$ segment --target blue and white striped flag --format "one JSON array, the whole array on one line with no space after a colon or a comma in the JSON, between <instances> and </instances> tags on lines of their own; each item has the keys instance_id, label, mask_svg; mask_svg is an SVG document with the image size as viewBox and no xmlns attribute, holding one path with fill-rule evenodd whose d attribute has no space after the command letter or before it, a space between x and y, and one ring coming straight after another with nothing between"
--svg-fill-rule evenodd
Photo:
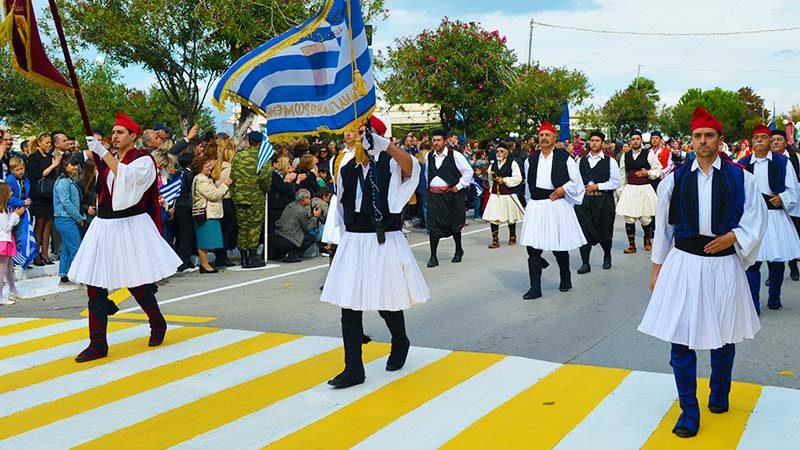
<instances>
[{"instance_id":1,"label":"blue and white striped flag","mask_svg":"<svg viewBox=\"0 0 800 450\"><path fill-rule=\"evenodd\" d=\"M259 150L257 165L257 173L259 173L265 164L271 159L274 154L274 149L272 145L266 137L265 137Z\"/></svg>"},{"instance_id":2,"label":"blue and white striped flag","mask_svg":"<svg viewBox=\"0 0 800 450\"><path fill-rule=\"evenodd\" d=\"M481 184L477 182L475 178L474 177L471 181L471 185L474 186L476 195L479 196L483 194L484 190L483 186Z\"/></svg>"},{"instance_id":3,"label":"blue and white striped flag","mask_svg":"<svg viewBox=\"0 0 800 450\"><path fill-rule=\"evenodd\" d=\"M24 215L20 217L20 220L17 226L19 231L19 238L17 242L17 253L13 258L13 262L26 270L31 262L35 259L38 254L38 247L36 242L33 222L31 218L30 212L26 210Z\"/></svg>"},{"instance_id":4,"label":"blue and white striped flag","mask_svg":"<svg viewBox=\"0 0 800 450\"><path fill-rule=\"evenodd\" d=\"M371 114L376 104L376 93L371 56L367 43L367 37L358 0L326 0L321 11L301 24L261 45L240 59L223 75L214 92L213 103L223 110L225 101L230 98L257 110L267 118L266 127L271 141L284 141L304 135L317 135L322 132L340 133Z\"/></svg>"},{"instance_id":5,"label":"blue and white striped flag","mask_svg":"<svg viewBox=\"0 0 800 450\"><path fill-rule=\"evenodd\" d=\"M167 204L172 204L180 195L182 191L182 177L177 177L173 180L160 188L160 193L164 199Z\"/></svg>"}]
</instances>

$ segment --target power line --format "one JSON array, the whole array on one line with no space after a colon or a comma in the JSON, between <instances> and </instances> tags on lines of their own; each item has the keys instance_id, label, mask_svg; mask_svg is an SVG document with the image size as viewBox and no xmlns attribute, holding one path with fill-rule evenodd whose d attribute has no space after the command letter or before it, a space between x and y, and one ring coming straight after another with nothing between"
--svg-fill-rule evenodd
<instances>
[{"instance_id":1,"label":"power line","mask_svg":"<svg viewBox=\"0 0 800 450\"><path fill-rule=\"evenodd\" d=\"M726 32L696 33L675 33L653 32L641 32L627 31L607 30L565 26L532 21L534 25L552 28L575 31L616 35L652 36L673 37L710 36L730 36L745 35L762 34L780 32L799 31L800 27L793 27L742 31Z\"/></svg>"},{"instance_id":2,"label":"power line","mask_svg":"<svg viewBox=\"0 0 800 450\"><path fill-rule=\"evenodd\" d=\"M668 67L670 66L661 66L643 65L641 66L649 69L685 72L704 72L727 73L772 73L787 74L800 75L800 71L792 71L776 69L736 69L714 68L696 68L676 66Z\"/></svg>"}]
</instances>

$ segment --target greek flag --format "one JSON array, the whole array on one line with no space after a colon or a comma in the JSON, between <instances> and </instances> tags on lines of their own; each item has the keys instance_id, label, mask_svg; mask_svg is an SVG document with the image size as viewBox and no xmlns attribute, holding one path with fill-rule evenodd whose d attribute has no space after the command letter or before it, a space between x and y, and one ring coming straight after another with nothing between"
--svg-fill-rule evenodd
<instances>
[{"instance_id":1,"label":"greek flag","mask_svg":"<svg viewBox=\"0 0 800 450\"><path fill-rule=\"evenodd\" d=\"M166 202L167 204L171 204L180 196L182 189L182 177L176 177L176 179L161 187L160 189L160 193Z\"/></svg>"},{"instance_id":2,"label":"greek flag","mask_svg":"<svg viewBox=\"0 0 800 450\"><path fill-rule=\"evenodd\" d=\"M259 173L265 164L271 159L274 154L274 149L272 145L266 137L265 137L259 150L257 165L257 173Z\"/></svg>"},{"instance_id":3,"label":"greek flag","mask_svg":"<svg viewBox=\"0 0 800 450\"><path fill-rule=\"evenodd\" d=\"M474 178L471 181L471 185L475 188L475 192L477 196L479 196L483 194L484 190L483 186Z\"/></svg>"},{"instance_id":4,"label":"greek flag","mask_svg":"<svg viewBox=\"0 0 800 450\"><path fill-rule=\"evenodd\" d=\"M223 110L225 101L230 98L258 111L267 118L266 127L271 141L284 141L296 137L323 133L340 133L371 114L376 104L376 93L371 56L367 43L367 37L358 0L326 0L321 11L298 26L274 38L245 55L224 74L215 89L212 103Z\"/></svg>"},{"instance_id":5,"label":"greek flag","mask_svg":"<svg viewBox=\"0 0 800 450\"><path fill-rule=\"evenodd\" d=\"M26 210L24 215L20 217L20 220L17 226L18 228L17 253L13 258L13 262L26 270L31 262L35 259L38 254L38 247L36 243L33 222L31 218L30 212Z\"/></svg>"}]
</instances>

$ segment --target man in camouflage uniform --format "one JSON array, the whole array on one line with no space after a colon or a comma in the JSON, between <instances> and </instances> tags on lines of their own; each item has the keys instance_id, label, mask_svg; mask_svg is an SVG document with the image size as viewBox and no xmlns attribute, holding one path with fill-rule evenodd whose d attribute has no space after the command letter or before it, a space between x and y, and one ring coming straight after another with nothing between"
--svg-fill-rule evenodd
<instances>
[{"instance_id":1,"label":"man in camouflage uniform","mask_svg":"<svg viewBox=\"0 0 800 450\"><path fill-rule=\"evenodd\" d=\"M236 210L236 216L239 230L238 237L238 245L242 258L242 268L259 268L265 266L265 261L257 252L264 227L265 217L265 197L271 185L271 163L269 162L256 174L259 149L264 138L262 133L254 131L247 134L249 147L238 152L232 161L231 176L233 183L231 187L232 195Z\"/></svg>"}]
</instances>

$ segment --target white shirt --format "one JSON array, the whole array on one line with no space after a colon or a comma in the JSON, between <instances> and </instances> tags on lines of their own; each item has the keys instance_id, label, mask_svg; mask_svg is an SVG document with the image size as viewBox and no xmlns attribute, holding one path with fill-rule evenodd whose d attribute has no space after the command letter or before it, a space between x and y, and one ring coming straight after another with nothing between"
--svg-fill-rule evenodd
<instances>
[{"instance_id":1,"label":"white shirt","mask_svg":"<svg viewBox=\"0 0 800 450\"><path fill-rule=\"evenodd\" d=\"M662 179L668 174L672 172L675 168L671 158L671 150L666 147L662 145L662 146L658 148L652 147L650 150L650 154L656 157L659 162L659 164L662 168L661 173L656 177ZM660 163L658 156L662 151L666 151L670 153L670 155L667 159L667 166L663 167ZM648 159L649 162L649 156Z\"/></svg>"},{"instance_id":2,"label":"white shirt","mask_svg":"<svg viewBox=\"0 0 800 450\"><path fill-rule=\"evenodd\" d=\"M767 208L756 184L755 177L745 170L744 177L745 201L743 214L739 222L739 226L733 229L736 239L734 247L744 270L756 261L767 224ZM674 187L674 172L665 177L659 185L656 222L651 259L654 264L663 264L673 247L674 225L669 224L669 210ZM719 156L712 165L713 168L707 176L699 167L697 160L692 161L691 171L698 171L697 181L698 185L698 223L700 235L714 237L711 224L713 203L712 192L714 169L719 170L721 166L721 160Z\"/></svg>"},{"instance_id":3,"label":"white shirt","mask_svg":"<svg viewBox=\"0 0 800 450\"><path fill-rule=\"evenodd\" d=\"M597 184L600 191L615 190L622 186L619 163L614 158L610 158L610 176L609 181ZM599 162L606 158L606 156L602 151L596 156L591 152L583 158L586 158L590 168L594 168ZM589 181L590 185L596 183Z\"/></svg>"},{"instance_id":4,"label":"white shirt","mask_svg":"<svg viewBox=\"0 0 800 450\"><path fill-rule=\"evenodd\" d=\"M797 200L793 208L787 210L792 217L800 217L800 182L796 186L798 194ZM784 152L779 154L788 158L789 158L788 152L785 149ZM793 170L795 170L791 163L791 161L787 162L787 166ZM797 178L793 178L794 181L797 182ZM787 174L788 176L788 169Z\"/></svg>"},{"instance_id":5,"label":"white shirt","mask_svg":"<svg viewBox=\"0 0 800 450\"><path fill-rule=\"evenodd\" d=\"M753 175L755 176L757 185L761 193L768 195L774 195L769 185L768 167L770 162L773 158L773 154L770 150L764 158L758 158L753 154L750 162L753 166ZM796 176L792 166L787 160L785 182L786 188L784 192L779 194L782 200L784 210L793 212L798 204L798 200L799 190Z\"/></svg>"},{"instance_id":6,"label":"white shirt","mask_svg":"<svg viewBox=\"0 0 800 450\"><path fill-rule=\"evenodd\" d=\"M523 179L521 171L517 162L510 158L506 158L502 163L498 162L498 167L501 168L505 166L505 164L511 164L512 174L510 177L504 177L503 179L504 185L510 188L515 187L522 183ZM494 180L492 176L492 166L494 165L489 165L489 179L490 191L494 184Z\"/></svg>"},{"instance_id":7,"label":"white shirt","mask_svg":"<svg viewBox=\"0 0 800 450\"><path fill-rule=\"evenodd\" d=\"M127 165L119 162L116 177L112 171L109 171L107 178L107 185L112 194L112 209L115 211L120 211L137 205L141 200L143 195L153 184L156 180L156 168L153 159L149 157L139 157Z\"/></svg>"},{"instance_id":8,"label":"white shirt","mask_svg":"<svg viewBox=\"0 0 800 450\"><path fill-rule=\"evenodd\" d=\"M390 213L395 214L401 213L406 204L414 193L419 182L419 178L421 170L418 161L412 157L412 173L410 177L403 179L402 170L393 158L390 162L390 179L388 191L388 208ZM355 211L360 212L363 196L361 185L358 181L356 184ZM364 182L370 166L357 165L357 169L360 167L364 176ZM341 220L338 222L343 224L343 206L341 202L338 202L338 208ZM340 176L337 181L337 192L343 193L343 184Z\"/></svg>"},{"instance_id":9,"label":"white shirt","mask_svg":"<svg viewBox=\"0 0 800 450\"><path fill-rule=\"evenodd\" d=\"M474 172L468 160L460 152L454 152L454 160L457 168L461 174L461 176L457 185L460 190L468 188L471 182ZM434 163L437 169L440 168L444 160L450 151L446 146L441 155L440 155L434 151ZM449 187L449 185L441 178L437 176L431 180L429 187L434 188ZM427 180L429 169L426 164L426 171L425 176Z\"/></svg>"},{"instance_id":10,"label":"white shirt","mask_svg":"<svg viewBox=\"0 0 800 450\"><path fill-rule=\"evenodd\" d=\"M562 186L565 190L565 195L564 199L573 206L582 204L583 199L585 192L585 187L583 183L577 163L571 158L567 158L567 166L569 178L568 182ZM552 151L549 156L545 157L543 153L539 154L536 179L536 187L542 189L554 190L555 188L552 183L552 166L554 158ZM530 185L525 182L526 190L526 198L529 202L531 199ZM525 162L525 172L526 174L530 171L529 157Z\"/></svg>"},{"instance_id":11,"label":"white shirt","mask_svg":"<svg viewBox=\"0 0 800 450\"><path fill-rule=\"evenodd\" d=\"M662 170L662 166L655 153L651 152L648 153L647 160L651 168L648 172L648 179L655 180L661 176ZM620 190L627 185L627 171L625 165L625 155L623 154L620 160L620 171L622 183ZM643 150L641 148L638 152L631 149L632 158L636 159L640 155Z\"/></svg>"}]
</instances>

